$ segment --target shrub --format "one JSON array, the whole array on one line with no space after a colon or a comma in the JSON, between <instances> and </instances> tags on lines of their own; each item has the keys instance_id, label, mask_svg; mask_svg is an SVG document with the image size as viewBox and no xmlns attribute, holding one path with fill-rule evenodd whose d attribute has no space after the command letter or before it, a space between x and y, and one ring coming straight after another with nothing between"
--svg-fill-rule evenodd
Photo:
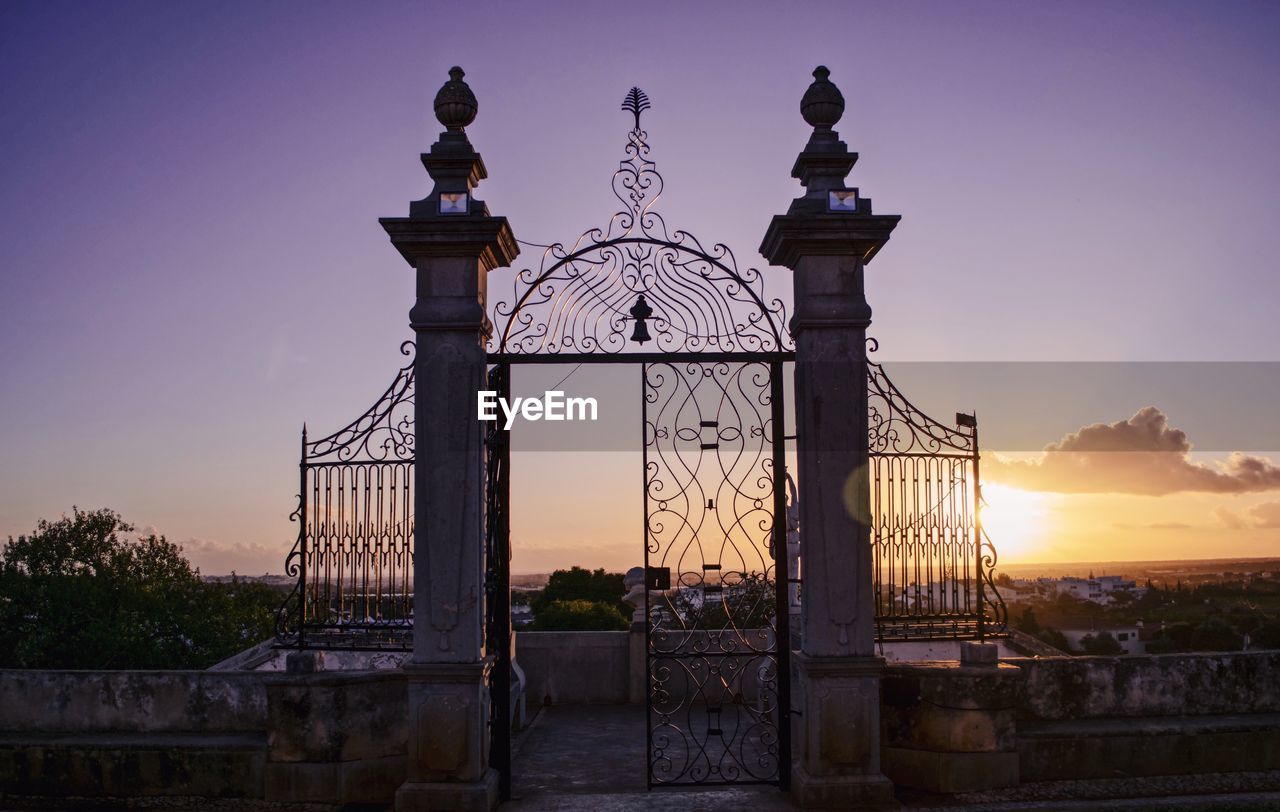
<instances>
[{"instance_id":1,"label":"shrub","mask_svg":"<svg viewBox=\"0 0 1280 812\"><path fill-rule=\"evenodd\" d=\"M1271 618L1258 625L1251 634L1251 647L1259 649L1280 649L1280 619Z\"/></svg>"},{"instance_id":2,"label":"shrub","mask_svg":"<svg viewBox=\"0 0 1280 812\"><path fill-rule=\"evenodd\" d=\"M536 631L559 631L582 630L605 631L626 631L629 627L629 619L623 616L613 604L601 601L578 600L554 600L536 613L530 628Z\"/></svg>"},{"instance_id":3,"label":"shrub","mask_svg":"<svg viewBox=\"0 0 1280 812\"><path fill-rule=\"evenodd\" d=\"M1085 635L1081 641L1081 648L1086 654L1095 655L1116 655L1124 653L1124 649L1119 643L1109 632L1104 631L1096 635Z\"/></svg>"},{"instance_id":4,"label":"shrub","mask_svg":"<svg viewBox=\"0 0 1280 812\"><path fill-rule=\"evenodd\" d=\"M1243 637L1233 628L1221 620L1213 619L1196 626L1191 635L1191 649L1198 651L1231 651L1240 650L1243 646Z\"/></svg>"}]
</instances>

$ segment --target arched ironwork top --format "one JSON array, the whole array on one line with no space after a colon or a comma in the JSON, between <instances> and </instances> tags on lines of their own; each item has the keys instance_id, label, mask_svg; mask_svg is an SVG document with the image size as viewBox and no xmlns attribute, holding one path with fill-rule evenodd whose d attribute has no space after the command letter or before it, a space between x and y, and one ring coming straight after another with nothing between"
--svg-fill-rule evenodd
<instances>
[{"instance_id":1,"label":"arched ironwork top","mask_svg":"<svg viewBox=\"0 0 1280 812\"><path fill-rule=\"evenodd\" d=\"M409 363L399 369L392 383L364 413L334 433L314 441L304 441L304 462L308 464L352 462L409 462L413 460L415 443L414 424L414 341L405 341L400 348L401 354L410 357Z\"/></svg>"},{"instance_id":2,"label":"arched ironwork top","mask_svg":"<svg viewBox=\"0 0 1280 812\"><path fill-rule=\"evenodd\" d=\"M944 424L923 412L908 399L889 377L881 364L868 360L868 434L869 452L873 455L900 455L971 456L977 454L976 427L969 432ZM871 337L868 341L868 352L876 352L879 343Z\"/></svg>"},{"instance_id":3,"label":"arched ironwork top","mask_svg":"<svg viewBox=\"0 0 1280 812\"><path fill-rule=\"evenodd\" d=\"M622 205L605 226L585 230L570 247L560 242L546 247L537 268L525 268L515 274L511 296L493 307L494 330L489 353L526 355L724 352L791 352L795 346L787 330L784 301L766 296L762 271L752 267L740 272L733 251L721 242L707 246L687 231L670 228L654 207L663 190L663 180L652 160L646 132L639 128L640 113L651 105L641 90L632 88L622 107L634 116L636 126L629 133L624 158L613 175L611 188Z\"/></svg>"}]
</instances>

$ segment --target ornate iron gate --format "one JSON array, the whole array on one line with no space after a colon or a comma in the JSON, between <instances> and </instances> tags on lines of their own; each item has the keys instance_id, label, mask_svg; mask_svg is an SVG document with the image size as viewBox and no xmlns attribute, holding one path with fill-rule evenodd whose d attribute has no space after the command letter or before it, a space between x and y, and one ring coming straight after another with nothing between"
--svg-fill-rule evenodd
<instances>
[{"instance_id":1,"label":"ornate iron gate","mask_svg":"<svg viewBox=\"0 0 1280 812\"><path fill-rule=\"evenodd\" d=\"M762 362L647 363L644 368L644 448L647 599L646 606L649 785L756 783L788 783L789 726L785 722L789 688L786 589L778 589L777 574L786 570L784 517L781 364Z\"/></svg>"},{"instance_id":2,"label":"ornate iron gate","mask_svg":"<svg viewBox=\"0 0 1280 812\"><path fill-rule=\"evenodd\" d=\"M977 423L974 415L956 414L956 427L946 426L917 409L895 386L880 364L872 362L868 367L870 475L873 557L877 634L879 641L950 638L981 640L990 635L1003 633L1007 625L1007 611L992 580L997 552L982 530Z\"/></svg>"},{"instance_id":3,"label":"ornate iron gate","mask_svg":"<svg viewBox=\"0 0 1280 812\"><path fill-rule=\"evenodd\" d=\"M290 518L299 522L298 538L286 561L286 574L297 579L277 618L279 643L294 647L403 650L411 648L412 615L414 398L413 363L411 359L372 407L345 427L319 440L310 441L303 426L298 506ZM413 342L404 342L401 354L412 356Z\"/></svg>"},{"instance_id":4,"label":"ornate iron gate","mask_svg":"<svg viewBox=\"0 0 1280 812\"><path fill-rule=\"evenodd\" d=\"M771 783L786 786L789 779L789 652L785 589L776 589L776 572L786 572L781 364L795 356L781 299L766 297L760 270L739 270L732 251L722 243L706 246L687 231L670 228L653 206L664 188L639 119L649 100L634 87L622 106L635 120L611 188L622 205L604 227L588 229L571 245L545 245L540 266L516 272L510 298L494 306L490 363L632 363L643 365L646 565L653 578L647 624L649 785Z\"/></svg>"}]
</instances>

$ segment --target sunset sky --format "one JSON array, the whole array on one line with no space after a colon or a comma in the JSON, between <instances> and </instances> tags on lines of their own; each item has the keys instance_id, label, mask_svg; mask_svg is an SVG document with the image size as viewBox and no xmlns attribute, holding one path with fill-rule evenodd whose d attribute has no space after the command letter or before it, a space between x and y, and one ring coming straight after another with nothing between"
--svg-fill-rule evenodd
<instances>
[{"instance_id":1,"label":"sunset sky","mask_svg":"<svg viewBox=\"0 0 1280 812\"><path fill-rule=\"evenodd\" d=\"M617 105L633 83L653 100L644 122L666 185L662 209L669 222L732 247L743 267L764 264L756 250L767 223L801 191L788 172L809 133L796 108L815 64L826 64L848 103L838 133L861 157L849 182L903 222L868 272L879 356L922 407L947 421L959 409L980 415L991 534L1006 561L1129 560L1280 555L1280 430L1272 423L1280 390L1280 231L1273 222L1280 207L1280 7L1273 3L799 3L669 3L633 4L8 2L0 6L0 538L30 531L39 518L106 505L180 543L205 572L279 573L296 531L288 521L297 487L298 434L304 419L316 434L337 428L369 406L399 368L414 280L375 219L401 215L430 188L418 158L439 134L430 103L451 65L462 64L480 107L469 134L491 174L476 192L524 241L570 241L614 212L609 183L631 123ZM530 450L515 460L515 572L534 572L574 563L622 568L638 563L640 470L636 451L602 448L569 454ZM515 267L537 264L537 249L525 248ZM493 275L495 290L510 290L510 270ZM790 284L780 270L767 274L774 289Z\"/></svg>"}]
</instances>

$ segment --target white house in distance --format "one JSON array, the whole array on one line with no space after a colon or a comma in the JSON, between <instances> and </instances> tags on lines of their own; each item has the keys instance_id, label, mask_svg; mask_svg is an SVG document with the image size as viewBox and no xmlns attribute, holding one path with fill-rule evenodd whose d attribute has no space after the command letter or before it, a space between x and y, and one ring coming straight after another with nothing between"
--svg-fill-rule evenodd
<instances>
[{"instance_id":1,"label":"white house in distance","mask_svg":"<svg viewBox=\"0 0 1280 812\"><path fill-rule=\"evenodd\" d=\"M1079 651L1083 649L1082 641L1087 635L1096 637L1102 633L1109 633L1123 649L1124 654L1145 654L1145 643L1140 639L1141 631L1141 621L1134 625L1112 626L1090 629L1060 629L1073 651Z\"/></svg>"},{"instance_id":2,"label":"white house in distance","mask_svg":"<svg viewBox=\"0 0 1280 812\"><path fill-rule=\"evenodd\" d=\"M1079 599L1103 605L1111 603L1117 593L1127 593L1135 599L1140 598L1147 590L1143 587L1138 587L1135 580L1118 575L1105 575L1085 578L1070 576L1058 578L1013 579L1012 589L1007 588L1001 591L1006 603L1020 603L1034 598L1052 599L1064 594L1069 594Z\"/></svg>"}]
</instances>

